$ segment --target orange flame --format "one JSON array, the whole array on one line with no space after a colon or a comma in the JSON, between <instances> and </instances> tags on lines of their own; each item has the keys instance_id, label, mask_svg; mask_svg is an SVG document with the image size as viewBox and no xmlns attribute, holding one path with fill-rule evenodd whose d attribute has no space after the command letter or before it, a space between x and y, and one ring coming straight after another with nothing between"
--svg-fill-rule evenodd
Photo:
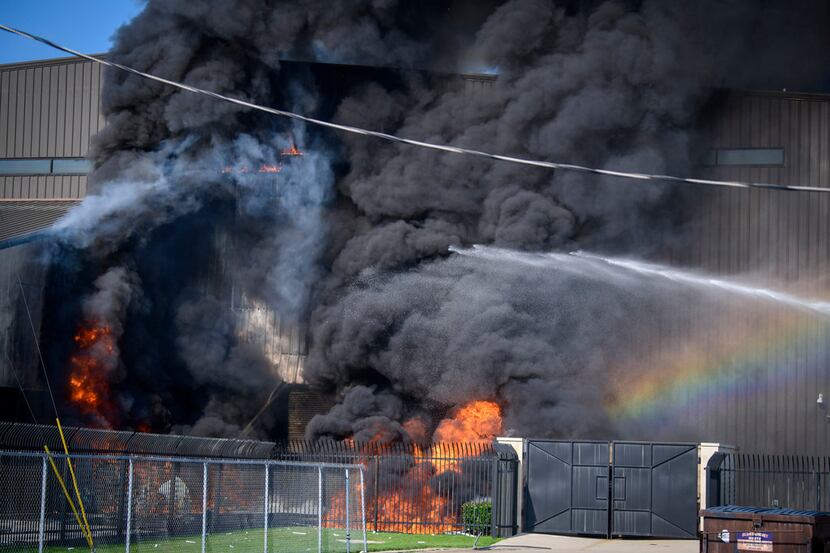
<instances>
[{"instance_id":1,"label":"orange flame","mask_svg":"<svg viewBox=\"0 0 830 553\"><path fill-rule=\"evenodd\" d=\"M69 392L69 400L78 407L81 412L94 418L96 422L104 426L111 427L115 417L116 409L111 400L111 394L107 378L106 362L115 356L115 344L111 329L104 325L87 322L81 324L73 339L77 348L76 353L70 357Z\"/></svg>"},{"instance_id":2,"label":"orange flame","mask_svg":"<svg viewBox=\"0 0 830 553\"><path fill-rule=\"evenodd\" d=\"M377 514L377 531L409 533L429 532L436 533L458 530L460 518L457 502L446 495L449 488L434 487L431 483L435 475L441 475L454 481L463 477L463 470L459 458L459 447L453 443L476 443L489 442L501 433L503 424L501 410L498 404L491 401L477 400L460 407L451 418L442 420L433 434L434 444L425 447L413 446L413 465L397 482L387 483L385 489L379 489L376 499L370 496L367 506L367 513ZM340 527L345 519L345 499L342 494L332 498L326 522L326 527ZM426 425L419 417L403 422L404 428L414 440L427 435Z\"/></svg>"},{"instance_id":3,"label":"orange flame","mask_svg":"<svg viewBox=\"0 0 830 553\"><path fill-rule=\"evenodd\" d=\"M432 439L437 442L473 442L490 441L502 432L502 422L501 409L497 403L491 401L477 400L467 404L458 410L453 418L442 420L435 431Z\"/></svg>"},{"instance_id":4,"label":"orange flame","mask_svg":"<svg viewBox=\"0 0 830 553\"><path fill-rule=\"evenodd\" d=\"M280 155L285 156L300 156L304 155L302 151L297 148L295 144L291 143L293 144L288 148L281 150Z\"/></svg>"},{"instance_id":5,"label":"orange flame","mask_svg":"<svg viewBox=\"0 0 830 553\"><path fill-rule=\"evenodd\" d=\"M221 174L238 173L246 174L254 172L259 173L280 173L283 168L283 163L282 162L275 164L270 164L262 163L258 169L254 170L245 165L236 167L232 166L226 166L221 169ZM280 151L280 157L293 157L302 156L305 154L294 145L293 142L290 147Z\"/></svg>"}]
</instances>

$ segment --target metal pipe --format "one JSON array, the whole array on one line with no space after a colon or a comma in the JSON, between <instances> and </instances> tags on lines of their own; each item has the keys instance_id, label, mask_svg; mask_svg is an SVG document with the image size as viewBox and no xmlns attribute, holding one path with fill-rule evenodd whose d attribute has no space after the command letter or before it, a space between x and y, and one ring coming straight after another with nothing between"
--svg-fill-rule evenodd
<instances>
[{"instance_id":1,"label":"metal pipe","mask_svg":"<svg viewBox=\"0 0 830 553\"><path fill-rule=\"evenodd\" d=\"M267 553L268 535L269 504L269 468L266 463L265 469L264 506L264 553Z\"/></svg>"},{"instance_id":2,"label":"metal pipe","mask_svg":"<svg viewBox=\"0 0 830 553\"><path fill-rule=\"evenodd\" d=\"M129 459L128 468L128 478L127 501L126 535L125 536L125 552L129 553L130 545L131 527L132 505L133 477L133 461Z\"/></svg>"},{"instance_id":3,"label":"metal pipe","mask_svg":"<svg viewBox=\"0 0 830 553\"><path fill-rule=\"evenodd\" d=\"M318 467L318 553L322 553L322 507L323 509L322 500L322 467Z\"/></svg>"},{"instance_id":4,"label":"metal pipe","mask_svg":"<svg viewBox=\"0 0 830 553\"><path fill-rule=\"evenodd\" d=\"M208 473L208 465L205 461L203 464L203 490L202 499L203 499L202 512L201 547L201 553L205 553L206 549L206 540L207 508L207 495Z\"/></svg>"},{"instance_id":5,"label":"metal pipe","mask_svg":"<svg viewBox=\"0 0 830 553\"><path fill-rule=\"evenodd\" d=\"M364 472L361 468L360 473L360 484L361 506L362 525L363 547L363 552L368 552L367 541L366 519L365 502L365 491Z\"/></svg>"},{"instance_id":6,"label":"metal pipe","mask_svg":"<svg viewBox=\"0 0 830 553\"><path fill-rule=\"evenodd\" d=\"M43 553L44 543L46 495L46 491L47 487L46 483L48 474L47 469L47 461L44 455L42 463L42 477L41 494L40 517L38 539L38 552Z\"/></svg>"},{"instance_id":7,"label":"metal pipe","mask_svg":"<svg viewBox=\"0 0 830 553\"><path fill-rule=\"evenodd\" d=\"M348 467L345 471L345 491L346 521L346 532L345 536L346 546L346 553L350 553L350 538L351 540L350 531L350 480L349 471Z\"/></svg>"}]
</instances>

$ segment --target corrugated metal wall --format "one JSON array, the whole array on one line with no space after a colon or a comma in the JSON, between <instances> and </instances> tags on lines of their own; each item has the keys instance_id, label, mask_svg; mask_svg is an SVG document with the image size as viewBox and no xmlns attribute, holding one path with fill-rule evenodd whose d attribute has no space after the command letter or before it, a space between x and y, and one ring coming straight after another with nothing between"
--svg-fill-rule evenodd
<instances>
[{"instance_id":1,"label":"corrugated metal wall","mask_svg":"<svg viewBox=\"0 0 830 553\"><path fill-rule=\"evenodd\" d=\"M702 314L682 328L656 330L651 337L643 337L648 349L637 377L678 381L656 418L653 437L668 431L669 438L732 442L749 451L830 454L830 424L826 411L815 403L819 392L830 402L830 325L823 320L781 307L765 306L750 311L724 308L713 320L712 314ZM689 202L694 228L690 246L671 253L671 263L722 275L748 275L769 286L786 288L807 296L830 298L830 194L700 188L694 190ZM35 158L84 157L88 151L90 138L105 124L100 112L101 68L93 63L71 60L0 66L0 158ZM712 148L783 148L785 159L782 167L712 167L700 171L709 177L830 187L830 97L781 93L733 93L726 96L713 114L707 140ZM289 382L301 382L306 349L305 328L281 322L279 315L258 305L235 305L239 335L261 345L275 363L275 370ZM86 176L0 176L0 200L14 198L82 198L86 192ZM465 90L476 95L492 86L492 77L465 78ZM639 439L647 427L642 420L635 420ZM5 369L0 384L9 380ZM684 307L693 313L695 304Z\"/></svg>"},{"instance_id":2,"label":"corrugated metal wall","mask_svg":"<svg viewBox=\"0 0 830 553\"><path fill-rule=\"evenodd\" d=\"M106 124L100 110L101 66L93 62L72 60L57 60L44 62L0 66L0 158L79 158L87 155L91 138ZM85 195L87 182L85 175L0 176L0 198L80 198Z\"/></svg>"},{"instance_id":3,"label":"corrugated metal wall","mask_svg":"<svg viewBox=\"0 0 830 553\"><path fill-rule=\"evenodd\" d=\"M830 259L827 238L830 228L827 215L830 204L830 194L808 193L785 193L767 190L741 190L701 189L699 197L702 209L697 210L701 238L691 252L683 252L679 260L719 273L733 273L762 270L773 278L789 282L810 280L825 275ZM781 167L710 167L703 172L711 178L821 187L830 187L830 96L802 95L783 93L732 93L726 97L706 130L710 148L783 148L785 161Z\"/></svg>"},{"instance_id":4,"label":"corrugated metal wall","mask_svg":"<svg viewBox=\"0 0 830 553\"><path fill-rule=\"evenodd\" d=\"M654 431L669 438L724 442L739 445L744 451L804 454L830 454L830 421L827 408L817 404L818 393L830 400L830 324L828 318L765 302L744 306L727 301L713 313L691 303L677 308L693 314L681 328L655 330L637 377L670 383L658 387L666 397L652 399L657 409L642 408L634 423L653 420ZM688 247L672 252L671 261L675 265L742 280L812 298L830 300L830 194L699 187L689 203L693 232ZM784 93L730 93L721 99L705 132L707 148L784 148L784 164L779 167L709 167L700 171L709 178L830 187L830 96L804 95Z\"/></svg>"},{"instance_id":5,"label":"corrugated metal wall","mask_svg":"<svg viewBox=\"0 0 830 553\"><path fill-rule=\"evenodd\" d=\"M63 158L80 158L87 155L91 138L106 124L100 112L101 66L92 62L66 59L0 66L0 159ZM36 243L0 250L0 323L5 315L14 317L14 324L0 324L0 344L13 361L25 386L41 387L35 345L19 293L18 276L22 280L35 329L40 328L45 270L42 264L32 262L41 250ZM86 195L86 175L0 175L0 240L39 230L64 213L74 203L54 199L79 199ZM0 386L17 387L11 367L5 356L0 356Z\"/></svg>"}]
</instances>

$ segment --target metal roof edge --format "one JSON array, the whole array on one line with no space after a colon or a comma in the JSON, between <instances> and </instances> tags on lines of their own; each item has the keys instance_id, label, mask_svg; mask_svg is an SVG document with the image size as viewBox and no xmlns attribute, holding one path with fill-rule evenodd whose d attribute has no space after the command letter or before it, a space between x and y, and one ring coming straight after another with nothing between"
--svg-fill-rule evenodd
<instances>
[{"instance_id":1,"label":"metal roof edge","mask_svg":"<svg viewBox=\"0 0 830 553\"><path fill-rule=\"evenodd\" d=\"M67 57L40 59L36 60L14 62L0 64L0 71L17 69L32 68L70 63L95 63L88 60L74 56L65 56ZM97 53L95 54L89 54L94 57L107 58L108 53Z\"/></svg>"}]
</instances>

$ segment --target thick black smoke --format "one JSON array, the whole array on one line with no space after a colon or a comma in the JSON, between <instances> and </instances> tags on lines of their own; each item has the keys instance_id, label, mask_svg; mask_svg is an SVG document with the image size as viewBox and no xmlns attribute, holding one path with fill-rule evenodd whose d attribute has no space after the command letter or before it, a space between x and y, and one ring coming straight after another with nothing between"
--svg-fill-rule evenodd
<instances>
[{"instance_id":1,"label":"thick black smoke","mask_svg":"<svg viewBox=\"0 0 830 553\"><path fill-rule=\"evenodd\" d=\"M584 248L648 255L665 248L664 231L679 236L681 190L665 184L612 180L497 163L298 127L249 111L119 73L108 73L102 104L109 124L95 144L94 196L62 223L72 244L97 266L134 265L142 286L143 307L123 311L124 393L159 425L193 425L193 432L231 435L249 420L277 380L263 351L239 339L228 311L227 288L241 291L243 304L267 306L298 322L310 321L310 348L304 376L314 386L343 400L331 413L313 420L308 435L406 437L401 422L414 416L433 421L469 399L494 399L505 407L507 424L519 432L578 434L609 428L596 406L604 400L602 381L645 325L634 301L646 301L648 322L666 315L644 292L459 259L447 252L452 245L486 244L518 250L543 251ZM143 13L117 33L113 61L218 92L403 136L512 155L625 170L685 174L694 166L697 116L717 86L793 87L812 81L814 68L781 60L805 58L824 42L817 3L799 11L774 2L707 0L697 2L509 0L505 2L301 1L246 0L232 3L174 0L149 0ZM322 89L311 73L288 72L285 58L406 68L393 79L374 79ZM243 169L282 163L279 152L294 141L307 151L302 163L286 163L275 188ZM146 344L160 332L168 347L148 364ZM483 71L497 75L471 82L452 75Z\"/></svg>"},{"instance_id":2,"label":"thick black smoke","mask_svg":"<svg viewBox=\"0 0 830 553\"><path fill-rule=\"evenodd\" d=\"M682 191L662 184L623 182L577 174L559 174L384 144L367 145L359 138L345 137L351 167L340 186L359 212L357 230L334 255L332 270L311 324L314 346L307 369L308 379L343 391L348 404L353 384L381 381L417 413L425 409L434 413L473 399L495 399L506 407L506 424L525 435L608 435L613 429L601 406L607 401L609 376L639 353L637 336L660 330L659 320L678 321L676 297L549 274L525 275L520 268L492 267L442 259L451 244L482 243L521 250L594 249L649 256L683 238L678 208ZM343 122L413 137L534 159L564 160L597 167L688 175L695 162L695 128L701 109L716 87L805 81L816 76L816 67L786 68L781 52L806 60L821 39L821 25L811 25L804 15L772 2L586 2L574 14L547 1L515 0L503 4L484 22L464 57L497 69L498 78L490 91L471 95L461 90L426 90L415 83L406 93L370 85L341 104L337 117ZM345 436L342 411L313 421L308 434ZM356 415L355 430L366 420ZM786 33L801 28L798 38Z\"/></svg>"},{"instance_id":3,"label":"thick black smoke","mask_svg":"<svg viewBox=\"0 0 830 553\"><path fill-rule=\"evenodd\" d=\"M396 434L400 427L394 422L482 398L495 399L506 406L504 429L526 435L551 435L608 437L623 430L607 417L608 394L626 366L636 365L649 342L642 337L668 327L682 328L727 299L726 295L706 296L605 265L561 253L555 259L493 248L420 264L418 268L395 274L365 275L353 282L347 295L330 310L330 320L315 327L316 337L328 345L329 373L345 376L337 385L346 388L363 377L354 368L370 365L390 386L374 395L364 385L350 388L341 404L327 415L315 418L307 429L310 434L338 437Z\"/></svg>"}]
</instances>

